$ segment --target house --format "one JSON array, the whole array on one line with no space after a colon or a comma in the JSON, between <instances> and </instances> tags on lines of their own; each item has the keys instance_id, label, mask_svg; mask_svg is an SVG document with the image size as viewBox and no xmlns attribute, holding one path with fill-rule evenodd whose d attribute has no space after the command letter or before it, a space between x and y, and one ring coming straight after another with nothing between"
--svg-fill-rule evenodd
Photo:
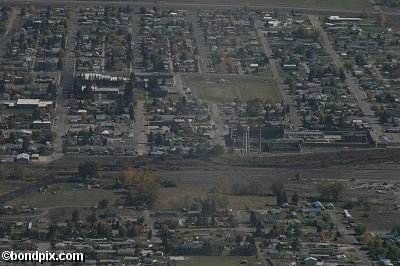
<instances>
[{"instance_id":1,"label":"house","mask_svg":"<svg viewBox=\"0 0 400 266\"><path fill-rule=\"evenodd\" d=\"M36 120L32 122L32 125L33 129L41 129L47 132L51 131L51 121L47 120Z\"/></svg>"},{"instance_id":2,"label":"house","mask_svg":"<svg viewBox=\"0 0 400 266\"><path fill-rule=\"evenodd\" d=\"M380 261L380 265L385 266L393 266L394 265L390 260L386 259L381 259Z\"/></svg>"},{"instance_id":3,"label":"house","mask_svg":"<svg viewBox=\"0 0 400 266\"><path fill-rule=\"evenodd\" d=\"M22 154L18 154L15 159L16 162L21 163L29 163L30 158L29 154L25 153L20 153Z\"/></svg>"},{"instance_id":4,"label":"house","mask_svg":"<svg viewBox=\"0 0 400 266\"><path fill-rule=\"evenodd\" d=\"M41 108L45 108L52 107L53 105L53 101L43 101L39 99L18 99L16 103L15 107L21 109L30 109Z\"/></svg>"},{"instance_id":5,"label":"house","mask_svg":"<svg viewBox=\"0 0 400 266\"><path fill-rule=\"evenodd\" d=\"M308 257L304 259L304 260L305 265L323 265L323 262L319 262L318 259L317 259L313 257Z\"/></svg>"},{"instance_id":6,"label":"house","mask_svg":"<svg viewBox=\"0 0 400 266\"><path fill-rule=\"evenodd\" d=\"M154 265L154 264L158 261L152 258L144 258L143 261L143 265L150 266Z\"/></svg>"}]
</instances>

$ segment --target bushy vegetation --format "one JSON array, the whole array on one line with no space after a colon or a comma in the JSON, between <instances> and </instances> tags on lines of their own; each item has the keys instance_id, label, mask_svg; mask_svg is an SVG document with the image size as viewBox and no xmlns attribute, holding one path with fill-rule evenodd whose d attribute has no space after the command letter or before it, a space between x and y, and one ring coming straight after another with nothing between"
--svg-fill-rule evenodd
<instances>
[{"instance_id":1,"label":"bushy vegetation","mask_svg":"<svg viewBox=\"0 0 400 266\"><path fill-rule=\"evenodd\" d=\"M258 182L253 181L250 181L246 182L237 182L232 185L232 193L235 195L260 195L262 192L262 185Z\"/></svg>"}]
</instances>

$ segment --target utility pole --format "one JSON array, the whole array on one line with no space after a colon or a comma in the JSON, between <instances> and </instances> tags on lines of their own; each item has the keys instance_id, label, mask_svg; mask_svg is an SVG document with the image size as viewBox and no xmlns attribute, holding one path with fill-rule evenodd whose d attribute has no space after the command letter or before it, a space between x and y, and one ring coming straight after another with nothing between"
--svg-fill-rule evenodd
<instances>
[{"instance_id":1,"label":"utility pole","mask_svg":"<svg viewBox=\"0 0 400 266\"><path fill-rule=\"evenodd\" d=\"M244 149L244 154L246 152L245 147L246 149L245 142L245 131L243 130L242 145L242 146Z\"/></svg>"},{"instance_id":2,"label":"utility pole","mask_svg":"<svg viewBox=\"0 0 400 266\"><path fill-rule=\"evenodd\" d=\"M263 152L262 151L261 146L261 124L259 127L259 153Z\"/></svg>"},{"instance_id":3,"label":"utility pole","mask_svg":"<svg viewBox=\"0 0 400 266\"><path fill-rule=\"evenodd\" d=\"M246 154L250 154L250 145L251 147L250 138L250 128L251 127L247 126L247 140L248 146L247 144L248 149L248 153Z\"/></svg>"},{"instance_id":4,"label":"utility pole","mask_svg":"<svg viewBox=\"0 0 400 266\"><path fill-rule=\"evenodd\" d=\"M244 154L247 154L247 131L246 129L244 135L245 133L245 143L244 150L245 150Z\"/></svg>"},{"instance_id":5,"label":"utility pole","mask_svg":"<svg viewBox=\"0 0 400 266\"><path fill-rule=\"evenodd\" d=\"M146 133L147 131L147 135L149 135L149 122L147 109L148 103L148 92L146 89L146 104L144 110L146 112L147 128Z\"/></svg>"}]
</instances>

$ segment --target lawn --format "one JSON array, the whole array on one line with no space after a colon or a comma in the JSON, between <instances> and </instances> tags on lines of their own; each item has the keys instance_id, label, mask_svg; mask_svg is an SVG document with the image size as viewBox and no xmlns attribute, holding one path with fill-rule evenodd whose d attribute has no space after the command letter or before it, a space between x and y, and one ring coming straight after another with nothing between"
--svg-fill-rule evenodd
<instances>
[{"instance_id":1,"label":"lawn","mask_svg":"<svg viewBox=\"0 0 400 266\"><path fill-rule=\"evenodd\" d=\"M195 83L197 90L198 96L203 99L213 102L220 102L222 103L231 102L238 98L246 101L251 99L260 98L266 100L270 99L274 102L278 102L281 100L281 96L275 83L271 80L249 78L245 80L242 79L238 80L213 80L205 81L205 80Z\"/></svg>"},{"instance_id":2,"label":"lawn","mask_svg":"<svg viewBox=\"0 0 400 266\"><path fill-rule=\"evenodd\" d=\"M231 266L240 265L241 260L246 259L249 263L256 262L256 259L253 257L245 257L223 256L203 256L199 257L197 256L195 257L185 257L185 261L177 261L176 265L179 266L199 266L210 265L227 266Z\"/></svg>"},{"instance_id":3,"label":"lawn","mask_svg":"<svg viewBox=\"0 0 400 266\"><path fill-rule=\"evenodd\" d=\"M47 191L47 193L43 194L39 191L35 191L32 193L18 198L8 203L10 204L20 206L26 205L39 208L52 207L87 207L97 205L98 202L103 199L108 199L111 205L112 204L121 197L116 190L92 189L80 188L77 183L63 183L56 185L52 185Z\"/></svg>"},{"instance_id":4,"label":"lawn","mask_svg":"<svg viewBox=\"0 0 400 266\"><path fill-rule=\"evenodd\" d=\"M32 115L33 110L27 109L16 109L0 108L0 113L4 115L9 114L19 116L28 116Z\"/></svg>"},{"instance_id":5,"label":"lawn","mask_svg":"<svg viewBox=\"0 0 400 266\"><path fill-rule=\"evenodd\" d=\"M361 29L366 32L371 33L380 33L384 32L385 29L383 27L377 26L361 26Z\"/></svg>"}]
</instances>

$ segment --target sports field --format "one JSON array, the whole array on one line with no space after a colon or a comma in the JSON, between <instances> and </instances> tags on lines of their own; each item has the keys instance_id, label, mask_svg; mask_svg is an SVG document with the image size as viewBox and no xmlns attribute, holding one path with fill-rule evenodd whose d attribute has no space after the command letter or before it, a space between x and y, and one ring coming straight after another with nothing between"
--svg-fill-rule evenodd
<instances>
[{"instance_id":1,"label":"sports field","mask_svg":"<svg viewBox=\"0 0 400 266\"><path fill-rule=\"evenodd\" d=\"M278 102L282 99L275 82L269 79L257 79L253 78L251 79L242 79L226 80L222 79L202 80L195 82L197 96L208 101L220 103L233 102L236 98L245 101L257 98L266 100L270 99L274 102Z\"/></svg>"}]
</instances>

